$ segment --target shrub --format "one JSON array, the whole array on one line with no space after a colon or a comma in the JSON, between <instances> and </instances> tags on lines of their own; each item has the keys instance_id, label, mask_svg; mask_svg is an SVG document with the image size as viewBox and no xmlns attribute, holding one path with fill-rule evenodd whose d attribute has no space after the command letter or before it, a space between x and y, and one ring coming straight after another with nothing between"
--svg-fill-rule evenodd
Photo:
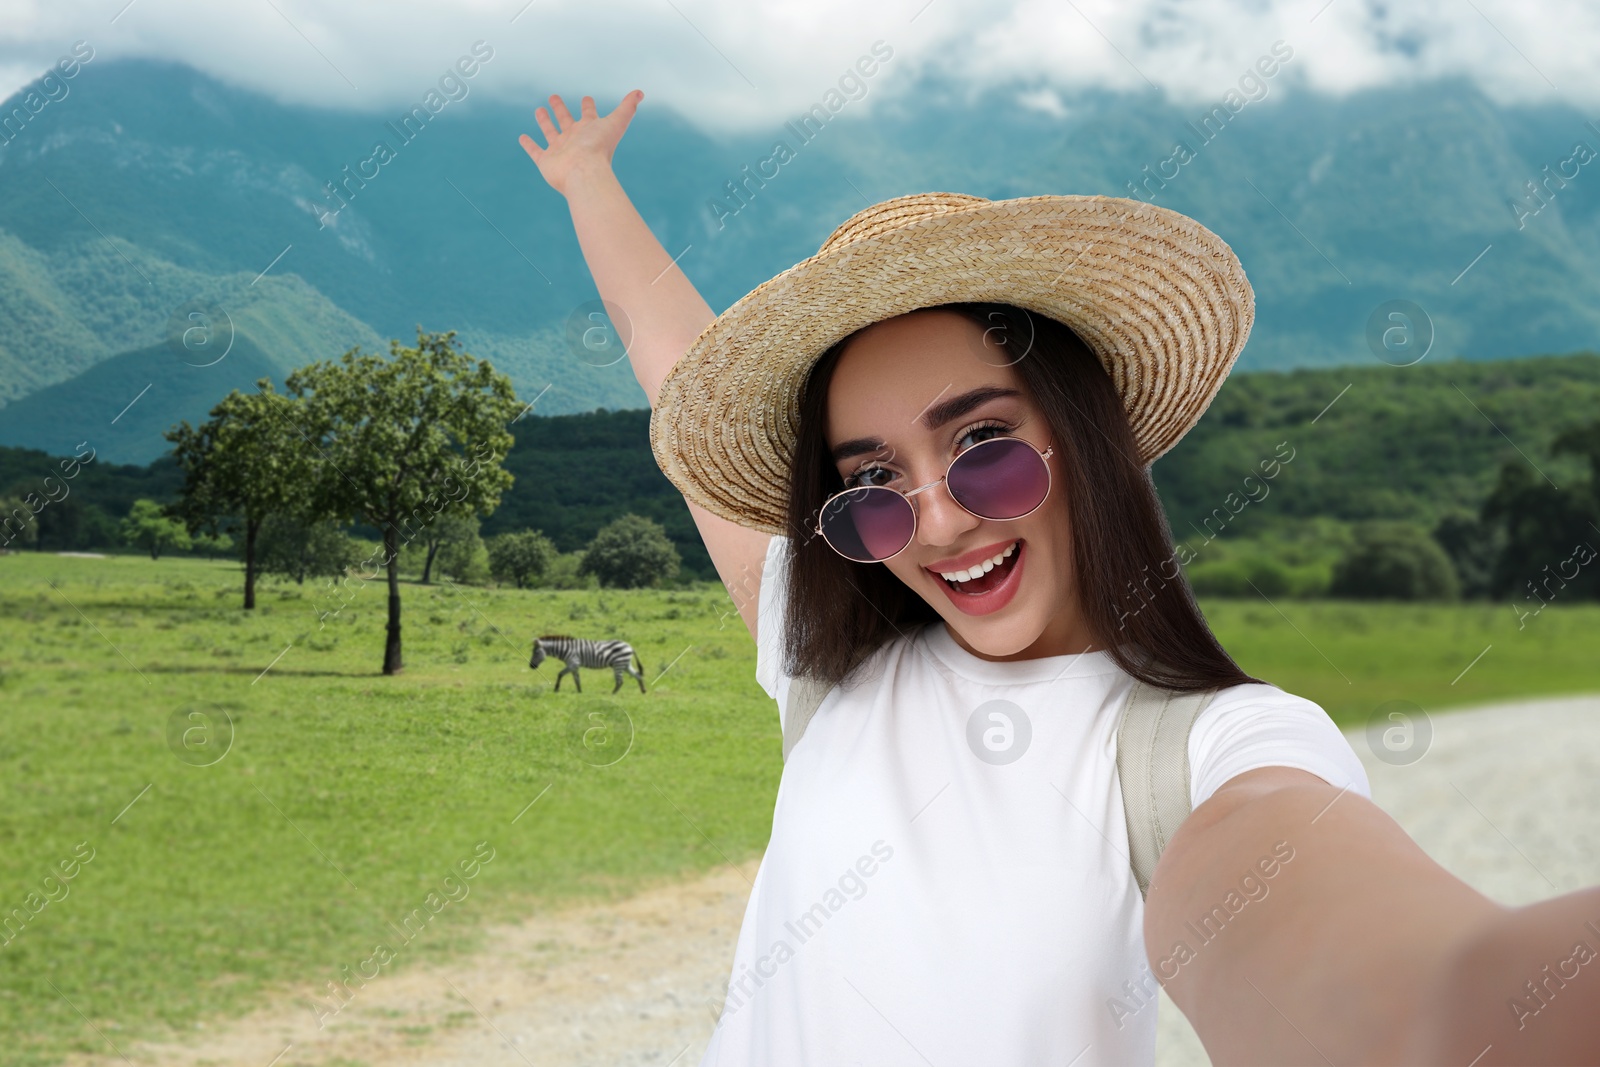
<instances>
[{"instance_id":1,"label":"shrub","mask_svg":"<svg viewBox=\"0 0 1600 1067\"><path fill-rule=\"evenodd\" d=\"M1507 539L1503 525L1483 523L1477 516L1457 511L1442 517L1431 533L1450 558L1458 576L1463 597L1486 597L1490 595L1496 560L1505 549Z\"/></svg>"},{"instance_id":2,"label":"shrub","mask_svg":"<svg viewBox=\"0 0 1600 1067\"><path fill-rule=\"evenodd\" d=\"M158 559L161 552L168 550L186 551L192 547L192 539L183 524L168 516L160 504L150 499L139 499L134 502L127 517L121 523L121 534L126 543L148 551L152 560Z\"/></svg>"},{"instance_id":3,"label":"shrub","mask_svg":"<svg viewBox=\"0 0 1600 1067\"><path fill-rule=\"evenodd\" d=\"M539 584L543 588L559 590L599 589L599 580L595 575L580 573L583 557L581 550L557 554L552 560Z\"/></svg>"},{"instance_id":4,"label":"shrub","mask_svg":"<svg viewBox=\"0 0 1600 1067\"><path fill-rule=\"evenodd\" d=\"M642 516L627 514L603 527L585 551L579 574L596 574L602 587L634 588L656 586L671 580L678 572L681 558L660 524Z\"/></svg>"},{"instance_id":5,"label":"shrub","mask_svg":"<svg viewBox=\"0 0 1600 1067\"><path fill-rule=\"evenodd\" d=\"M486 543L489 569L496 581L513 584L519 589L531 586L544 574L556 552L554 546L542 532L533 529L497 535Z\"/></svg>"},{"instance_id":6,"label":"shrub","mask_svg":"<svg viewBox=\"0 0 1600 1067\"><path fill-rule=\"evenodd\" d=\"M1359 524L1355 529L1353 542L1335 566L1329 592L1331 596L1356 599L1455 600L1460 596L1460 582L1450 558L1439 544L1424 529L1408 523L1376 521Z\"/></svg>"},{"instance_id":7,"label":"shrub","mask_svg":"<svg viewBox=\"0 0 1600 1067\"><path fill-rule=\"evenodd\" d=\"M305 522L287 515L273 515L264 520L257 538L256 561L260 573L282 577L302 584L307 577L336 577L361 559L360 546L331 522Z\"/></svg>"},{"instance_id":8,"label":"shrub","mask_svg":"<svg viewBox=\"0 0 1600 1067\"><path fill-rule=\"evenodd\" d=\"M444 544L439 550L435 562L436 569L458 582L468 584L484 584L491 576L491 564L486 545L475 532L469 540Z\"/></svg>"}]
</instances>

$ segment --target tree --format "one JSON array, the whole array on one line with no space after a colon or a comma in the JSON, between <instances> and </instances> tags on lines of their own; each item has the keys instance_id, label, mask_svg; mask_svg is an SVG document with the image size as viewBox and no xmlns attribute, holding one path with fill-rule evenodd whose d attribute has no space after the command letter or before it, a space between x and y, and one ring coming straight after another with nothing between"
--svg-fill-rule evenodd
<instances>
[{"instance_id":1,"label":"tree","mask_svg":"<svg viewBox=\"0 0 1600 1067\"><path fill-rule=\"evenodd\" d=\"M381 531L389 597L383 673L389 676L403 670L399 576L399 549L422 533L442 512L490 514L513 479L500 463L514 440L506 425L521 411L510 381L487 363L458 350L454 331L431 335L418 328L417 347L407 348L392 340L388 359L352 348L338 362L322 361L291 373L285 384L294 397L306 397L312 436L328 462L317 482L318 510L342 521L358 519Z\"/></svg>"},{"instance_id":2,"label":"tree","mask_svg":"<svg viewBox=\"0 0 1600 1067\"><path fill-rule=\"evenodd\" d=\"M458 582L480 584L489 579L491 571L486 546L476 528L475 520L471 537L445 542L438 551L435 565L441 574Z\"/></svg>"},{"instance_id":3,"label":"tree","mask_svg":"<svg viewBox=\"0 0 1600 1067\"><path fill-rule=\"evenodd\" d=\"M1542 587L1548 595L1555 593L1547 583L1555 576L1564 598L1589 599L1600 597L1600 566L1580 566L1573 574L1560 574L1582 547L1584 557L1594 550L1588 546L1600 546L1600 454L1600 422L1566 430L1551 445L1552 454L1585 454L1591 466L1591 484L1558 488L1526 460L1507 460L1501 467L1496 485L1481 505L1481 522L1503 529L1502 548L1489 583L1493 595L1524 596Z\"/></svg>"},{"instance_id":4,"label":"tree","mask_svg":"<svg viewBox=\"0 0 1600 1067\"><path fill-rule=\"evenodd\" d=\"M526 530L498 535L487 542L491 573L497 581L513 583L518 590L533 585L537 579L543 577L557 554L553 544L541 531Z\"/></svg>"},{"instance_id":5,"label":"tree","mask_svg":"<svg viewBox=\"0 0 1600 1067\"><path fill-rule=\"evenodd\" d=\"M194 429L186 421L163 435L174 443L173 456L186 477L179 501L171 511L182 518L190 534L203 529L215 534L224 522L236 523L242 535L242 556L245 571L244 610L254 609L259 533L268 516L286 512L307 515L314 506L311 492L317 467L315 454L299 424L305 421L303 406L296 399L275 393L270 379L261 378L253 395L234 390L211 409L209 421Z\"/></svg>"},{"instance_id":6,"label":"tree","mask_svg":"<svg viewBox=\"0 0 1600 1067\"><path fill-rule=\"evenodd\" d=\"M209 560L219 555L229 552L233 547L232 537L226 533L218 532L216 533L202 533L192 537L192 546L195 551L203 552Z\"/></svg>"},{"instance_id":7,"label":"tree","mask_svg":"<svg viewBox=\"0 0 1600 1067\"><path fill-rule=\"evenodd\" d=\"M257 560L260 573L281 576L302 585L306 577L338 577L361 558L359 546L343 533L337 524L326 520L306 521L287 514L269 515L261 527L258 537Z\"/></svg>"},{"instance_id":8,"label":"tree","mask_svg":"<svg viewBox=\"0 0 1600 1067\"><path fill-rule=\"evenodd\" d=\"M34 511L21 496L0 497L0 549L10 548L14 551L38 543L38 529Z\"/></svg>"},{"instance_id":9,"label":"tree","mask_svg":"<svg viewBox=\"0 0 1600 1067\"><path fill-rule=\"evenodd\" d=\"M1498 526L1484 522L1476 516L1467 513L1453 512L1442 517L1432 531L1432 535L1449 556L1459 578L1463 597L1476 598L1488 596L1492 589L1492 577L1497 560L1504 547L1504 531Z\"/></svg>"},{"instance_id":10,"label":"tree","mask_svg":"<svg viewBox=\"0 0 1600 1067\"><path fill-rule=\"evenodd\" d=\"M633 514L626 514L601 529L585 551L579 574L596 574L602 586L629 588L652 586L676 576L681 558L661 525L653 520Z\"/></svg>"},{"instance_id":11,"label":"tree","mask_svg":"<svg viewBox=\"0 0 1600 1067\"><path fill-rule=\"evenodd\" d=\"M425 553L421 577L422 584L429 584L433 568L441 550L449 546L458 549L454 554L447 552L455 566L445 568L458 577L463 569L460 549L464 548L468 559L481 541L479 537L480 519L473 513L447 510L426 526L421 536L422 546Z\"/></svg>"},{"instance_id":12,"label":"tree","mask_svg":"<svg viewBox=\"0 0 1600 1067\"><path fill-rule=\"evenodd\" d=\"M1443 549L1426 531L1409 523L1372 520L1356 525L1353 542L1335 566L1329 591L1330 596L1360 599L1453 600L1459 596L1460 584L1453 565Z\"/></svg>"},{"instance_id":13,"label":"tree","mask_svg":"<svg viewBox=\"0 0 1600 1067\"><path fill-rule=\"evenodd\" d=\"M69 497L52 503L40 511L37 520L37 548L42 551L47 549L70 551L83 547L85 508L77 498Z\"/></svg>"},{"instance_id":14,"label":"tree","mask_svg":"<svg viewBox=\"0 0 1600 1067\"><path fill-rule=\"evenodd\" d=\"M188 550L192 543L184 525L166 514L162 506L153 500L139 499L134 502L121 525L122 536L126 543L148 550L152 560L158 559L161 552L168 550Z\"/></svg>"}]
</instances>

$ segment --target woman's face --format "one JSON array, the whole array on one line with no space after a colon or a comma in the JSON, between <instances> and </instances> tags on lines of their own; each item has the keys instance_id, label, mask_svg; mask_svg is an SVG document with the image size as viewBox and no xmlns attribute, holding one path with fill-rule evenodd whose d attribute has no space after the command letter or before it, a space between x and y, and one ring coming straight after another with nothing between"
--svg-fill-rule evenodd
<instances>
[{"instance_id":1,"label":"woman's face","mask_svg":"<svg viewBox=\"0 0 1600 1067\"><path fill-rule=\"evenodd\" d=\"M1089 651L1094 645L1080 614L1060 444L1003 349L989 340L978 323L951 311L926 309L884 320L865 329L846 347L832 376L827 403L826 441L845 485L872 484L908 491L943 477L952 458L983 441L1002 436L1022 438L1041 452L1054 443L1050 458L1051 488L1041 508L1018 520L981 519L955 504L943 482L910 498L918 516L912 542L883 565L936 609L961 647L989 659L1017 659ZM1008 551L1012 553L981 579L953 584L940 574L971 568Z\"/></svg>"}]
</instances>

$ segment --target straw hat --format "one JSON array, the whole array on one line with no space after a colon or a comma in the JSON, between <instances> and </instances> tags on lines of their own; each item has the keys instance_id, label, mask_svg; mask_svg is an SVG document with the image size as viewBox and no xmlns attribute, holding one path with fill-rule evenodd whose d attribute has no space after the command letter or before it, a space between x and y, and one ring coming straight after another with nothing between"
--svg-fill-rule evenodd
<instances>
[{"instance_id":1,"label":"straw hat","mask_svg":"<svg viewBox=\"0 0 1600 1067\"><path fill-rule=\"evenodd\" d=\"M834 231L816 254L755 288L706 327L662 382L650 421L651 448L663 472L689 500L744 527L785 535L790 465L797 436L799 392L812 365L834 343L862 327L916 309L949 302L1000 301L1056 319L1075 330L1104 366L1123 401L1144 466L1174 446L1206 410L1246 342L1254 317L1253 293L1238 259L1226 243L1192 218L1139 200L1099 196L1044 195L994 201L966 194L935 192L896 197L857 212Z\"/></svg>"}]
</instances>

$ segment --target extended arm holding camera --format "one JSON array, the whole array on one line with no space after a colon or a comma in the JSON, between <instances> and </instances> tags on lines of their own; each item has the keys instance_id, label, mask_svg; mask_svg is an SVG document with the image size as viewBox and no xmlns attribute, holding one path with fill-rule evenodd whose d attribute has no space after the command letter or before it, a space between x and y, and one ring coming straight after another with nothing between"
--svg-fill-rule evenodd
<instances>
[{"instance_id":1,"label":"extended arm holding camera","mask_svg":"<svg viewBox=\"0 0 1600 1067\"><path fill-rule=\"evenodd\" d=\"M1180 826L1156 867L1146 904L1145 939L1150 965L1217 1063L1469 1065L1597 1063L1600 1057L1600 887L1514 909L1496 904L1440 867L1381 809L1360 795L1343 792L1305 771L1270 766L1229 780Z\"/></svg>"}]
</instances>

